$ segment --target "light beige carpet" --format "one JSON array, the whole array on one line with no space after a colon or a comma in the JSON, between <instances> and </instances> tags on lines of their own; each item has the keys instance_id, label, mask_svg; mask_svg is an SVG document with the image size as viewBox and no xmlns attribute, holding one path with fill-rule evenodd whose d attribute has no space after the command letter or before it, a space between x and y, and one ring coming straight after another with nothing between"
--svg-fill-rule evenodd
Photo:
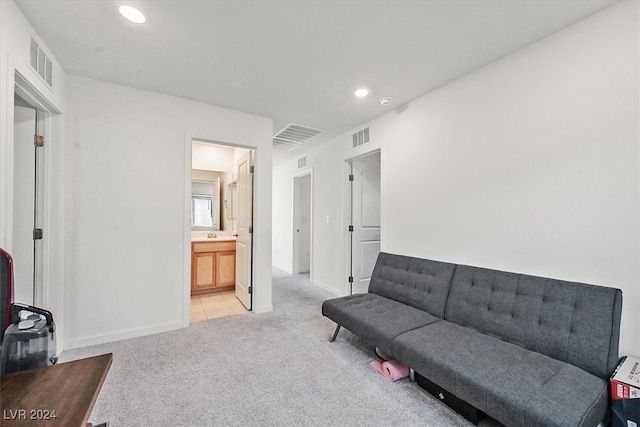
<instances>
[{"instance_id":1,"label":"light beige carpet","mask_svg":"<svg viewBox=\"0 0 640 427\"><path fill-rule=\"evenodd\" d=\"M95 423L110 421L110 427L129 426L423 426L443 427L467 426L471 424L407 379L390 382L368 364L375 358L374 349L343 328L334 344L327 341L336 326L321 315L321 302L332 295L310 284L307 275L292 276L274 269L273 290L274 312L262 314L247 313L195 323L185 329L63 352L60 362L110 352L114 354L113 364L89 420ZM482 425L496 425L489 420Z\"/></svg>"}]
</instances>

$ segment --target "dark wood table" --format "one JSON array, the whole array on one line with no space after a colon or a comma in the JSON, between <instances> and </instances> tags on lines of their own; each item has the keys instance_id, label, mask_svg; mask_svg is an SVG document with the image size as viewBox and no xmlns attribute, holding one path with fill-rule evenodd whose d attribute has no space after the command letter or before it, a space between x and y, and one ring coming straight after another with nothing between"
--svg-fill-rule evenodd
<instances>
[{"instance_id":1,"label":"dark wood table","mask_svg":"<svg viewBox=\"0 0 640 427\"><path fill-rule=\"evenodd\" d=\"M10 374L0 378L1 385L0 396L0 425L5 426L86 426L90 414L112 362L112 353Z\"/></svg>"}]
</instances>

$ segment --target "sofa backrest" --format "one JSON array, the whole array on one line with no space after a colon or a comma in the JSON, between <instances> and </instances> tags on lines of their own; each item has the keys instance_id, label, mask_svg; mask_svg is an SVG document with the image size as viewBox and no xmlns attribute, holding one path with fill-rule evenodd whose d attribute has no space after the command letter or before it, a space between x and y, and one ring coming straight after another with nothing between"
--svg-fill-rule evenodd
<instances>
[{"instance_id":1,"label":"sofa backrest","mask_svg":"<svg viewBox=\"0 0 640 427\"><path fill-rule=\"evenodd\" d=\"M443 318L446 301L455 265L441 262L381 252L378 256L369 285L369 292L383 296L425 311L436 317Z\"/></svg>"},{"instance_id":2,"label":"sofa backrest","mask_svg":"<svg viewBox=\"0 0 640 427\"><path fill-rule=\"evenodd\" d=\"M615 368L618 361L618 352L622 294L619 289L551 279L467 266L457 265L446 306L445 319L520 346L572 364L602 378L608 378Z\"/></svg>"}]
</instances>

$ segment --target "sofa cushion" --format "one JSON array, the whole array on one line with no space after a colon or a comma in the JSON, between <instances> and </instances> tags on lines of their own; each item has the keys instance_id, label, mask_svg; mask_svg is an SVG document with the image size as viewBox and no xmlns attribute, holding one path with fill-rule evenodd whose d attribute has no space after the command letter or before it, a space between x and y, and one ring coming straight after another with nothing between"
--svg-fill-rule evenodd
<instances>
[{"instance_id":1,"label":"sofa cushion","mask_svg":"<svg viewBox=\"0 0 640 427\"><path fill-rule=\"evenodd\" d=\"M381 252L378 256L369 285L369 292L383 296L425 311L436 317L443 318L445 306L455 265L447 263Z\"/></svg>"},{"instance_id":2,"label":"sofa cushion","mask_svg":"<svg viewBox=\"0 0 640 427\"><path fill-rule=\"evenodd\" d=\"M483 333L577 366L602 378L608 378L617 365L622 292L618 289L505 272L474 267L458 265L454 274L445 313L446 320L471 328Z\"/></svg>"},{"instance_id":3,"label":"sofa cushion","mask_svg":"<svg viewBox=\"0 0 640 427\"><path fill-rule=\"evenodd\" d=\"M391 344L394 338L400 334L407 331L439 320L439 319L421 310L375 294L356 294L349 296L326 300L322 305L322 314L360 337L369 343L380 348L387 353L391 354Z\"/></svg>"},{"instance_id":4,"label":"sofa cushion","mask_svg":"<svg viewBox=\"0 0 640 427\"><path fill-rule=\"evenodd\" d=\"M450 392L508 426L595 426L601 421L606 412L608 397L607 382L572 365L480 333L447 321L439 321L400 335L393 341L392 352L395 358Z\"/></svg>"}]
</instances>

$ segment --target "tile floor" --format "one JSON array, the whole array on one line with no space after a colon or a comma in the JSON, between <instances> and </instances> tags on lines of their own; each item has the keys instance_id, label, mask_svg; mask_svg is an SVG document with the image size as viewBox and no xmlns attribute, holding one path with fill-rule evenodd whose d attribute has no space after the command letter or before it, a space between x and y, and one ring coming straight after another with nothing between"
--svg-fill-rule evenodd
<instances>
[{"instance_id":1,"label":"tile floor","mask_svg":"<svg viewBox=\"0 0 640 427\"><path fill-rule=\"evenodd\" d=\"M235 314L246 313L247 311L243 304L236 298L234 290L207 294L191 297L191 323Z\"/></svg>"}]
</instances>

